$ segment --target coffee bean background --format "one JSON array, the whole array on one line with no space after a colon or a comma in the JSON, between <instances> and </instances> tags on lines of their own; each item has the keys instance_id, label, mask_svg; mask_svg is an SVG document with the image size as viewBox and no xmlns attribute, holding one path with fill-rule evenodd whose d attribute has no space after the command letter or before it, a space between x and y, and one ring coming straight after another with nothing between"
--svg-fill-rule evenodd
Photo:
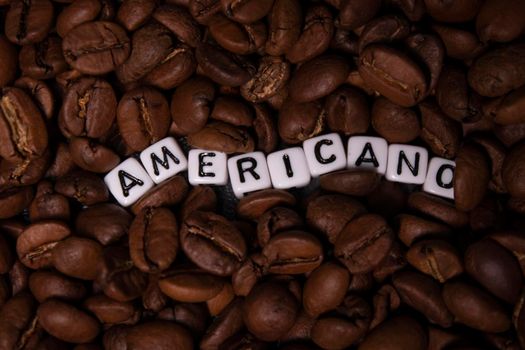
<instances>
[{"instance_id":1,"label":"coffee bean background","mask_svg":"<svg viewBox=\"0 0 525 350\"><path fill-rule=\"evenodd\" d=\"M0 350L26 349L125 350L359 349L428 350L477 349L525 349L525 1L521 0L125 0L0 0ZM336 132L346 138L353 135L383 136L389 143L409 143L426 147L433 155L455 160L454 202L421 192L419 187L388 182L371 172L350 170L321 176L304 189L259 191L237 200L230 187L190 186L182 173L155 187L128 209L120 207L111 197L102 179L111 168L168 135L174 136L186 152L194 146L233 154L258 150L269 153L327 132Z\"/></svg>"}]
</instances>

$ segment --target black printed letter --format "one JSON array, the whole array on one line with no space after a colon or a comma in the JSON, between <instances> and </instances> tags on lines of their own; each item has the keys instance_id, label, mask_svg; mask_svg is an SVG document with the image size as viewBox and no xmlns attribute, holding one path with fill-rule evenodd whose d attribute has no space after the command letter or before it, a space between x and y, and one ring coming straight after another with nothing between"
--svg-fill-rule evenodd
<instances>
[{"instance_id":1,"label":"black printed letter","mask_svg":"<svg viewBox=\"0 0 525 350\"><path fill-rule=\"evenodd\" d=\"M120 183L122 191L124 196L127 197L129 196L129 190L135 186L137 185L141 186L145 185L143 181L128 173L122 170L121 169L118 173ZM126 184L126 179L130 180L130 182Z\"/></svg>"},{"instance_id":2,"label":"black printed letter","mask_svg":"<svg viewBox=\"0 0 525 350\"><path fill-rule=\"evenodd\" d=\"M287 176L290 178L294 176L293 170L291 166L290 158L288 154L284 154L283 157L283 161L285 165Z\"/></svg>"},{"instance_id":3,"label":"black printed letter","mask_svg":"<svg viewBox=\"0 0 525 350\"><path fill-rule=\"evenodd\" d=\"M204 169L205 166L210 166L214 163L208 162L204 162L204 158L207 157L215 157L217 153L211 152L205 152L203 153L199 153L198 159L199 161L199 176L202 177L216 177L215 173L211 172L205 172Z\"/></svg>"},{"instance_id":4,"label":"black printed letter","mask_svg":"<svg viewBox=\"0 0 525 350\"><path fill-rule=\"evenodd\" d=\"M331 155L327 158L323 158L321 154L321 147L324 145L332 145L333 141L325 139L318 141L315 146L314 151L315 156L318 162L322 164L328 164L333 162L336 160L336 156L333 154Z\"/></svg>"},{"instance_id":5,"label":"black printed letter","mask_svg":"<svg viewBox=\"0 0 525 350\"><path fill-rule=\"evenodd\" d=\"M242 183L246 182L246 180L244 174L245 172L249 172L256 180L260 180L260 176L255 172L255 170L257 166L257 162L254 158L250 157L245 157L247 158L242 158L237 160L237 167L239 174L240 178L240 182ZM243 163L250 163L250 164L247 168L243 168Z\"/></svg>"},{"instance_id":6,"label":"black printed letter","mask_svg":"<svg viewBox=\"0 0 525 350\"><path fill-rule=\"evenodd\" d=\"M372 163L376 168L380 166L375 155L375 153L372 147L371 143L367 142L364 147L362 151L362 152L358 158L355 163L356 166L359 166L363 163ZM371 154L370 155L370 156L366 158L367 153Z\"/></svg>"},{"instance_id":7,"label":"black printed letter","mask_svg":"<svg viewBox=\"0 0 525 350\"><path fill-rule=\"evenodd\" d=\"M436 174L436 182L438 186L445 189L449 189L453 187L453 176L452 177L449 183L444 183L442 178L445 171L448 170L452 171L452 175L455 175L454 174L455 167L453 165L449 164L445 164L441 165Z\"/></svg>"},{"instance_id":8,"label":"black printed letter","mask_svg":"<svg viewBox=\"0 0 525 350\"><path fill-rule=\"evenodd\" d=\"M179 159L172 154L168 149L168 148L164 146L160 149L162 150L163 160L160 159L155 153L151 153L151 157L154 170L154 174L158 176L160 173L158 168L158 164L162 165L165 169L169 169L169 162L168 157L172 159L175 164L179 164L180 163Z\"/></svg>"},{"instance_id":9,"label":"black printed letter","mask_svg":"<svg viewBox=\"0 0 525 350\"><path fill-rule=\"evenodd\" d=\"M401 175L402 171L403 161L404 161L411 172L412 172L413 176L418 176L419 168L420 153L418 152L416 153L415 158L415 165L412 165L409 161L404 152L405 151L400 151L397 168L397 175Z\"/></svg>"}]
</instances>

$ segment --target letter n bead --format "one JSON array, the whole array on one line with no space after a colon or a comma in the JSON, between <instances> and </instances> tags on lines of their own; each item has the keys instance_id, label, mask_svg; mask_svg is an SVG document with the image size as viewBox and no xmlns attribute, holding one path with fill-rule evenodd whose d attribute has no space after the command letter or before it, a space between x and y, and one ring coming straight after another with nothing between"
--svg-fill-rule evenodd
<instances>
[{"instance_id":1,"label":"letter n bead","mask_svg":"<svg viewBox=\"0 0 525 350\"><path fill-rule=\"evenodd\" d=\"M345 150L341 138L337 133L332 133L305 140L303 143L303 147L306 157L308 166L313 177L317 177L324 174L345 168L347 164Z\"/></svg>"},{"instance_id":2,"label":"letter n bead","mask_svg":"<svg viewBox=\"0 0 525 350\"><path fill-rule=\"evenodd\" d=\"M428 163L428 152L425 148L421 147L402 144L390 144L388 150L388 158L387 171L385 177L391 181L404 183L421 185L425 182Z\"/></svg>"},{"instance_id":3,"label":"letter n bead","mask_svg":"<svg viewBox=\"0 0 525 350\"><path fill-rule=\"evenodd\" d=\"M277 189L287 189L297 187L303 187L308 185L311 178L304 151L301 147L294 147L272 153L267 156L267 161L273 187Z\"/></svg>"},{"instance_id":4,"label":"letter n bead","mask_svg":"<svg viewBox=\"0 0 525 350\"><path fill-rule=\"evenodd\" d=\"M131 205L135 202L155 185L139 162L133 158L129 158L116 167L103 178L110 191L115 198L122 206L126 207Z\"/></svg>"},{"instance_id":5,"label":"letter n bead","mask_svg":"<svg viewBox=\"0 0 525 350\"><path fill-rule=\"evenodd\" d=\"M188 172L188 179L190 184L194 186L199 185L226 185L228 180L227 163L227 155L222 152L198 149L194 149L189 151L188 162L189 160Z\"/></svg>"},{"instance_id":6,"label":"letter n bead","mask_svg":"<svg viewBox=\"0 0 525 350\"><path fill-rule=\"evenodd\" d=\"M178 173L187 169L188 163L186 157L177 142L173 137L167 137L155 143L142 151L140 155L140 159L146 170L155 183L158 184L175 175Z\"/></svg>"},{"instance_id":7,"label":"letter n bead","mask_svg":"<svg viewBox=\"0 0 525 350\"><path fill-rule=\"evenodd\" d=\"M455 168L455 162L450 160L438 157L433 157L430 162L425 182L423 186L423 191L446 198L454 199L454 195L453 180Z\"/></svg>"},{"instance_id":8,"label":"letter n bead","mask_svg":"<svg viewBox=\"0 0 525 350\"><path fill-rule=\"evenodd\" d=\"M262 152L252 152L233 157L228 160L228 170L231 184L233 191L237 198L242 198L246 193L264 189L271 188L272 186L265 156Z\"/></svg>"}]
</instances>

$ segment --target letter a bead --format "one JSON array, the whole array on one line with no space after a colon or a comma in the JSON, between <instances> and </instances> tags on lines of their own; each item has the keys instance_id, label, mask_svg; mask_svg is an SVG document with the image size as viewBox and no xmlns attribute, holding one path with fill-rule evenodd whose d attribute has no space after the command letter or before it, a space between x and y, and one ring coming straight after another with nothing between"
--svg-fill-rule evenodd
<instances>
[{"instance_id":1,"label":"letter a bead","mask_svg":"<svg viewBox=\"0 0 525 350\"><path fill-rule=\"evenodd\" d=\"M139 162L133 158L129 158L116 167L103 178L110 191L115 198L122 206L126 207L131 205L135 202L155 185Z\"/></svg>"}]
</instances>

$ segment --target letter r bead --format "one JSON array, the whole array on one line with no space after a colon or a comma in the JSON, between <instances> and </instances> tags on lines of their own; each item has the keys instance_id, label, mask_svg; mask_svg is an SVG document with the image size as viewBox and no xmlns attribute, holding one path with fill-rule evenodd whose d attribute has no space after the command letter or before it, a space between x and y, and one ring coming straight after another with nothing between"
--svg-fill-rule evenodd
<instances>
[{"instance_id":1,"label":"letter r bead","mask_svg":"<svg viewBox=\"0 0 525 350\"><path fill-rule=\"evenodd\" d=\"M261 152L252 152L233 157L228 160L228 171L233 191L237 198L242 198L246 193L264 189L271 188L272 186L270 175L268 169L265 155Z\"/></svg>"}]
</instances>

